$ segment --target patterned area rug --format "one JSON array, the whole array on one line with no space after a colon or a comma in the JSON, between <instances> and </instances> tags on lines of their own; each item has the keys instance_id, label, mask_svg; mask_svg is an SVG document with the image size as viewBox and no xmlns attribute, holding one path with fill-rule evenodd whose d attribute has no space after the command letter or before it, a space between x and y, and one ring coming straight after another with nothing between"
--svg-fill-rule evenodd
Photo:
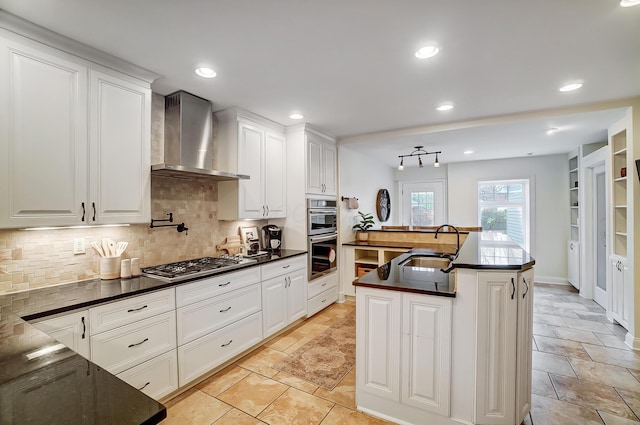
<instances>
[{"instance_id":1,"label":"patterned area rug","mask_svg":"<svg viewBox=\"0 0 640 425\"><path fill-rule=\"evenodd\" d=\"M351 369L355 363L355 311L348 315L341 321L335 324L280 362L272 367L328 389L333 389Z\"/></svg>"}]
</instances>

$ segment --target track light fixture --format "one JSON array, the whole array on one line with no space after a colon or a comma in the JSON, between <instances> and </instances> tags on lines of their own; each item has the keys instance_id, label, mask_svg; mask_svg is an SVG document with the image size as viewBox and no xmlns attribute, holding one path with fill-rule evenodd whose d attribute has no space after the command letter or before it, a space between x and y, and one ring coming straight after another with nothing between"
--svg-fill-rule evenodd
<instances>
[{"instance_id":1,"label":"track light fixture","mask_svg":"<svg viewBox=\"0 0 640 425\"><path fill-rule=\"evenodd\" d=\"M402 159L401 160L398 170L402 171L404 168L403 162L405 157L409 157L418 156L418 164L421 169L424 166L421 157L423 155L428 155L435 154L435 158L434 167L440 167L439 161L438 154L442 153L441 151L433 152L428 152L423 149L423 146L415 146L415 150L409 154L397 156Z\"/></svg>"}]
</instances>

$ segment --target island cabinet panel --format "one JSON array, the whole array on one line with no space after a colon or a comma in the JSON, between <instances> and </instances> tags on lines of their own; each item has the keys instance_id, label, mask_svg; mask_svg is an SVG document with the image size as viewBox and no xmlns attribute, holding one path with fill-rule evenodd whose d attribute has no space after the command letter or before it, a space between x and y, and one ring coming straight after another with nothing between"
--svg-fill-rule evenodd
<instances>
[{"instance_id":1,"label":"island cabinet panel","mask_svg":"<svg viewBox=\"0 0 640 425\"><path fill-rule=\"evenodd\" d=\"M401 293L390 291L358 288L358 292L363 292L357 297L356 311L357 319L356 332L358 336L356 348L356 380L360 389L367 393L395 401L400 401L400 384L399 380L400 360L400 336L401 322L400 318L401 300Z\"/></svg>"},{"instance_id":2,"label":"island cabinet panel","mask_svg":"<svg viewBox=\"0 0 640 425\"><path fill-rule=\"evenodd\" d=\"M517 363L516 370L516 423L520 424L528 414L531 408L532 371L532 339L533 317L533 299L534 291L533 268L518 274L518 292L517 349L516 359Z\"/></svg>"},{"instance_id":3,"label":"island cabinet panel","mask_svg":"<svg viewBox=\"0 0 640 425\"><path fill-rule=\"evenodd\" d=\"M450 410L451 354L452 298L407 294L403 294L402 307L402 403L410 405L445 416L449 416Z\"/></svg>"},{"instance_id":4,"label":"island cabinet panel","mask_svg":"<svg viewBox=\"0 0 640 425\"><path fill-rule=\"evenodd\" d=\"M476 389L476 424L513 425L516 405L514 386L516 381L516 344L518 301L516 273L498 273L485 272L478 273L477 316L477 366Z\"/></svg>"}]
</instances>

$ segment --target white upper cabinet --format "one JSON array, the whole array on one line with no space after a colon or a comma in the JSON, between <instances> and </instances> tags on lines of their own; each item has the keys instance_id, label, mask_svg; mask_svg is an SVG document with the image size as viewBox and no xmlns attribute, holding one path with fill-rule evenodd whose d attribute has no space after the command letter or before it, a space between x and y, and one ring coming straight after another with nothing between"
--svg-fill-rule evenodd
<instances>
[{"instance_id":1,"label":"white upper cabinet","mask_svg":"<svg viewBox=\"0 0 640 425\"><path fill-rule=\"evenodd\" d=\"M285 162L286 150L283 126L237 108L216 112L217 126L215 142L218 160L217 169L251 176L249 180L227 181L219 181L219 219L227 220L246 219L281 218L286 217L286 177Z\"/></svg>"},{"instance_id":2,"label":"white upper cabinet","mask_svg":"<svg viewBox=\"0 0 640 425\"><path fill-rule=\"evenodd\" d=\"M15 35L4 37L0 33L0 71L5 75L0 84L0 228L9 228L110 223L136 223L149 221L150 216L150 83L111 70L61 51Z\"/></svg>"},{"instance_id":3,"label":"white upper cabinet","mask_svg":"<svg viewBox=\"0 0 640 425\"><path fill-rule=\"evenodd\" d=\"M318 195L336 195L337 191L336 184L337 156L335 144L328 141L311 132L307 132L306 136L307 144L307 169L306 180L307 184L306 189L307 194Z\"/></svg>"}]
</instances>

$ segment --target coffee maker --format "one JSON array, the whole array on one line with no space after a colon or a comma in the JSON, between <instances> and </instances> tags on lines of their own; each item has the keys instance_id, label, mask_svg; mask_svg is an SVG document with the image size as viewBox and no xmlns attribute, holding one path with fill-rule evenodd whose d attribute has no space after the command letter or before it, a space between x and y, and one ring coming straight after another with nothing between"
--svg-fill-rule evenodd
<instances>
[{"instance_id":1,"label":"coffee maker","mask_svg":"<svg viewBox=\"0 0 640 425\"><path fill-rule=\"evenodd\" d=\"M271 224L262 227L264 249L271 252L278 251L281 249L282 237L282 230L278 226Z\"/></svg>"}]
</instances>

